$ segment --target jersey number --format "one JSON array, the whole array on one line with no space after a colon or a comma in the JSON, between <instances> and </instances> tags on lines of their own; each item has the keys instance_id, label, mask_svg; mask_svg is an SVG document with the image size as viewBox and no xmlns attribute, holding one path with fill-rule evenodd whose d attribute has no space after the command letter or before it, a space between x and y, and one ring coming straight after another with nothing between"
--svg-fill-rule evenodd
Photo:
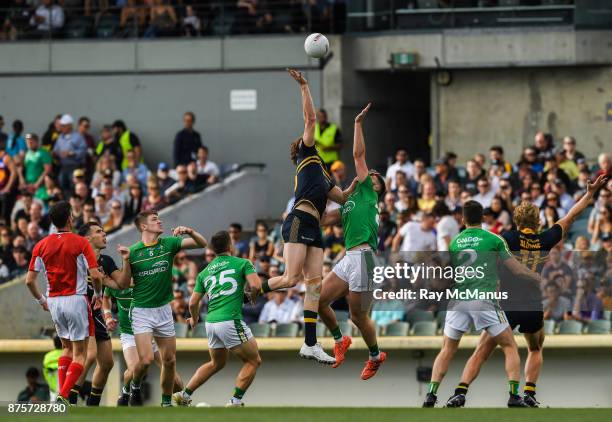
<instances>
[{"instance_id":1,"label":"jersey number","mask_svg":"<svg viewBox=\"0 0 612 422\"><path fill-rule=\"evenodd\" d=\"M206 279L204 284L209 295L209 299L212 300L220 295L227 296L233 294L237 289L237 281L233 278L228 276L235 274L235 269L232 269L223 271L219 274L219 278L218 282L220 291L213 293L214 288L217 284L217 277L213 275ZM231 286L229 289L225 290L223 286L228 284Z\"/></svg>"}]
</instances>

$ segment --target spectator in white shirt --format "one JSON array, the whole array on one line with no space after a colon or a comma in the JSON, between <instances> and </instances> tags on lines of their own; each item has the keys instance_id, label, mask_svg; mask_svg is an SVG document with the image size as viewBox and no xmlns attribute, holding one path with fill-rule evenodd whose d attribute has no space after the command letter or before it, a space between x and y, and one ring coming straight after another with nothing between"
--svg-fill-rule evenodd
<instances>
[{"instance_id":1,"label":"spectator in white shirt","mask_svg":"<svg viewBox=\"0 0 612 422\"><path fill-rule=\"evenodd\" d=\"M450 242L460 231L460 227L447 206L444 201L439 201L434 206L433 213L438 220L436 228L437 244L437 251L448 251Z\"/></svg>"},{"instance_id":2,"label":"spectator in white shirt","mask_svg":"<svg viewBox=\"0 0 612 422\"><path fill-rule=\"evenodd\" d=\"M408 154L406 149L402 148L397 150L395 157L397 161L387 168L386 177L387 191L395 191L397 188L395 174L398 170L403 171L409 179L413 175L414 171L414 167L412 163L408 161Z\"/></svg>"},{"instance_id":3,"label":"spectator in white shirt","mask_svg":"<svg viewBox=\"0 0 612 422\"><path fill-rule=\"evenodd\" d=\"M484 177L478 180L477 184L478 194L474 195L472 199L480 203L484 209L491 206L491 202L496 193L492 190L488 179Z\"/></svg>"},{"instance_id":4,"label":"spectator in white shirt","mask_svg":"<svg viewBox=\"0 0 612 422\"><path fill-rule=\"evenodd\" d=\"M30 19L30 25L35 27L41 34L39 35L44 35L49 33L49 31L57 31L63 27L65 19L63 9L58 5L53 4L53 0L43 0Z\"/></svg>"},{"instance_id":5,"label":"spectator in white shirt","mask_svg":"<svg viewBox=\"0 0 612 422\"><path fill-rule=\"evenodd\" d=\"M287 290L278 290L270 294L270 298L263 308L259 318L259 323L275 323L279 324L284 323L291 323L292 311L295 304L292 300L288 298Z\"/></svg>"},{"instance_id":6,"label":"spectator in white shirt","mask_svg":"<svg viewBox=\"0 0 612 422\"><path fill-rule=\"evenodd\" d=\"M561 208L567 213L571 209L575 203L575 201L572 196L568 194L566 186L561 179L555 179L554 183L551 186L553 191L558 195Z\"/></svg>"},{"instance_id":7,"label":"spectator in white shirt","mask_svg":"<svg viewBox=\"0 0 612 422\"><path fill-rule=\"evenodd\" d=\"M207 175L207 184L213 184L217 182L220 175L219 167L213 162L208 159L208 154L209 152L207 146L203 146L198 149L197 154L197 162L198 174L203 174Z\"/></svg>"},{"instance_id":8,"label":"spectator in white shirt","mask_svg":"<svg viewBox=\"0 0 612 422\"><path fill-rule=\"evenodd\" d=\"M435 219L432 213L424 213L421 218L421 222L410 221L402 226L394 238L392 247L393 251L411 252L411 256L414 252L433 251L437 251L437 241L436 234L434 230L435 224Z\"/></svg>"}]
</instances>

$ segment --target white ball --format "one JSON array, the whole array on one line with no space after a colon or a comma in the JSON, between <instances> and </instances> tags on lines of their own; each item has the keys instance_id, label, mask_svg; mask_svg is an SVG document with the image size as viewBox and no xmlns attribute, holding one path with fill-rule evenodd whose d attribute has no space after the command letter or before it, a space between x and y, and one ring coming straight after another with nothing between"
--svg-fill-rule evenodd
<instances>
[{"instance_id":1,"label":"white ball","mask_svg":"<svg viewBox=\"0 0 612 422\"><path fill-rule=\"evenodd\" d=\"M313 33L306 38L304 45L305 50L307 55L313 58L319 59L324 57L328 53L329 49L329 42L327 38L322 34L318 33Z\"/></svg>"}]
</instances>

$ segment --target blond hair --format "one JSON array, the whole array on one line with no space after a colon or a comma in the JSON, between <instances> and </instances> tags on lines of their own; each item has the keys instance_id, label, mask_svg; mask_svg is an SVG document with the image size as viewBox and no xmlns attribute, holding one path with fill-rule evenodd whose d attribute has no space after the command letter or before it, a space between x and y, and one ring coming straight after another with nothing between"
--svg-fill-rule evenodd
<instances>
[{"instance_id":1,"label":"blond hair","mask_svg":"<svg viewBox=\"0 0 612 422\"><path fill-rule=\"evenodd\" d=\"M519 204L515 209L513 215L513 220L516 225L519 229L524 228L528 228L537 231L540 225L540 220L539 209L533 204L529 202L524 201Z\"/></svg>"}]
</instances>

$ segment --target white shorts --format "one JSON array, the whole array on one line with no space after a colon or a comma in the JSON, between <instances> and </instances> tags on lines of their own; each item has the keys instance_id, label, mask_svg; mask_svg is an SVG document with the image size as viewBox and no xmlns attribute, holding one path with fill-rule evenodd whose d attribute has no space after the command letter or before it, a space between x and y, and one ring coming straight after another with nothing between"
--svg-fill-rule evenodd
<instances>
[{"instance_id":1,"label":"white shorts","mask_svg":"<svg viewBox=\"0 0 612 422\"><path fill-rule=\"evenodd\" d=\"M248 341L253 337L251 330L242 320L231 320L230 321L214 322L212 323L206 322L206 328L208 339L208 344L209 348L214 349L225 348L230 349Z\"/></svg>"},{"instance_id":2,"label":"white shorts","mask_svg":"<svg viewBox=\"0 0 612 422\"><path fill-rule=\"evenodd\" d=\"M175 337L174 321L170 304L167 304L160 307L150 308L143 308L135 307L131 309L132 326L134 335L145 333L153 333L153 336L158 337Z\"/></svg>"},{"instance_id":3,"label":"white shorts","mask_svg":"<svg viewBox=\"0 0 612 422\"><path fill-rule=\"evenodd\" d=\"M125 351L130 348L135 347L136 347L135 338L133 334L120 333L120 339L122 347L122 350ZM152 341L153 353L155 353L159 351L158 347L155 341L154 340Z\"/></svg>"},{"instance_id":4,"label":"white shorts","mask_svg":"<svg viewBox=\"0 0 612 422\"><path fill-rule=\"evenodd\" d=\"M444 334L448 337L454 340L459 340L465 332L469 332L472 326L478 331L484 329L493 337L495 337L503 332L509 325L504 311L500 309L498 305L490 301L454 301L449 304L449 309L446 313L444 330Z\"/></svg>"},{"instance_id":5,"label":"white shorts","mask_svg":"<svg viewBox=\"0 0 612 422\"><path fill-rule=\"evenodd\" d=\"M356 292L367 292L373 290L373 273L375 265L374 254L370 248L366 249L347 251L345 256L334 266L333 271L337 276L349 285L349 291Z\"/></svg>"},{"instance_id":6,"label":"white shorts","mask_svg":"<svg viewBox=\"0 0 612 422\"><path fill-rule=\"evenodd\" d=\"M94 324L90 306L85 295L72 295L70 296L56 296L47 298L48 307L58 335L61 338L68 339L71 341L79 341L94 335Z\"/></svg>"}]
</instances>

